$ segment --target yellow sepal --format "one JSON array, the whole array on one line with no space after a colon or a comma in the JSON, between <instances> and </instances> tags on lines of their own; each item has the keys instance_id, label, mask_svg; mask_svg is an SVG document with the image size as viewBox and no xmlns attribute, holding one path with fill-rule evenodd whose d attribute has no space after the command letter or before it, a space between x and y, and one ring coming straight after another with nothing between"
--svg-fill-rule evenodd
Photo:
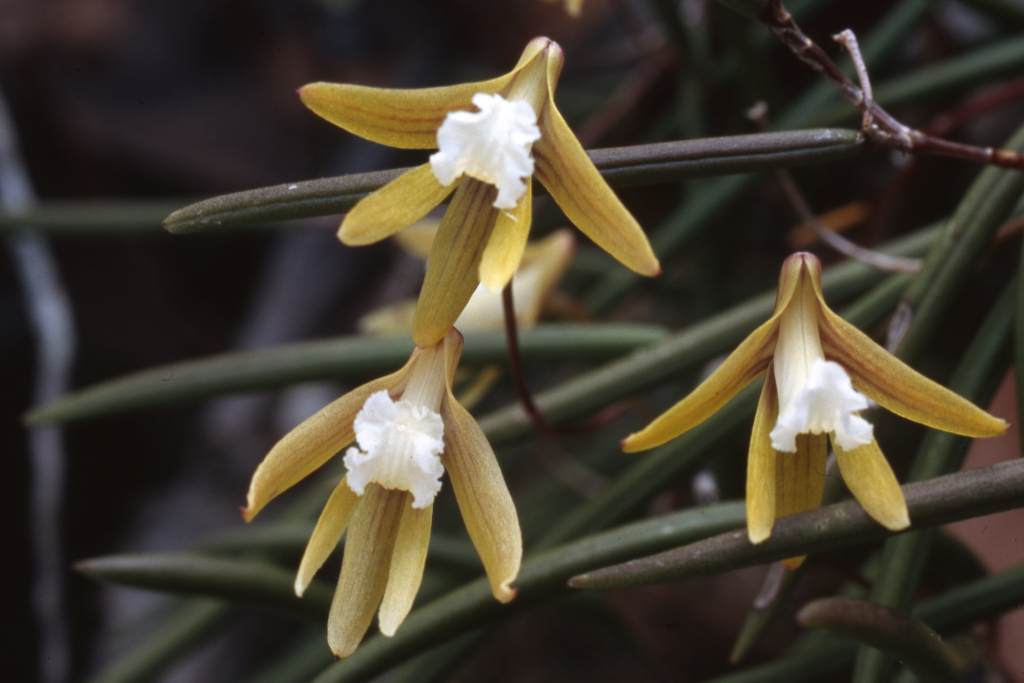
<instances>
[{"instance_id":1,"label":"yellow sepal","mask_svg":"<svg viewBox=\"0 0 1024 683\"><path fill-rule=\"evenodd\" d=\"M359 496L347 485L347 478L343 478L332 493L325 506L311 535L299 566L294 585L295 593L301 597L315 574L334 551L342 536L359 501Z\"/></svg>"},{"instance_id":2,"label":"yellow sepal","mask_svg":"<svg viewBox=\"0 0 1024 683\"><path fill-rule=\"evenodd\" d=\"M447 186L442 185L435 176L428 163L408 171L378 190L360 200L346 215L339 229L338 238L345 244L351 246L364 246L384 239L422 219L445 199L455 188L457 182Z\"/></svg>"},{"instance_id":3,"label":"yellow sepal","mask_svg":"<svg viewBox=\"0 0 1024 683\"><path fill-rule=\"evenodd\" d=\"M509 586L518 574L522 555L522 537L514 504L490 445L477 423L449 392L442 404L441 413L446 425L444 450L442 458L450 479L468 533L484 565L494 597L505 604L515 598L516 590Z\"/></svg>"},{"instance_id":4,"label":"yellow sepal","mask_svg":"<svg viewBox=\"0 0 1024 683\"><path fill-rule=\"evenodd\" d=\"M771 445L770 433L777 419L778 413L778 402L771 365L769 364L754 420L748 458L746 489L746 510L748 537L751 543L758 544L769 538L775 520L776 504L776 453Z\"/></svg>"},{"instance_id":5,"label":"yellow sepal","mask_svg":"<svg viewBox=\"0 0 1024 683\"><path fill-rule=\"evenodd\" d=\"M378 616L380 631L387 636L393 636L410 611L422 580L429 544L432 515L432 504L422 509L411 508L411 496L406 496L406 506L402 513L392 556L387 584L381 603Z\"/></svg>"},{"instance_id":6,"label":"yellow sepal","mask_svg":"<svg viewBox=\"0 0 1024 683\"><path fill-rule=\"evenodd\" d=\"M473 95L479 93L493 94L503 89L513 78L514 72L485 81L438 87L411 89L389 89L355 85L318 82L303 86L298 92L303 103L315 113L330 122L354 134L380 144L407 149L433 149L437 147L437 130L450 111L471 110Z\"/></svg>"},{"instance_id":7,"label":"yellow sepal","mask_svg":"<svg viewBox=\"0 0 1024 683\"><path fill-rule=\"evenodd\" d=\"M492 233L499 211L492 206L497 192L493 186L468 177L461 183L441 222L428 260L427 271L414 318L413 339L419 347L431 346L441 340L457 319L479 283L479 266L485 246Z\"/></svg>"},{"instance_id":8,"label":"yellow sepal","mask_svg":"<svg viewBox=\"0 0 1024 683\"><path fill-rule=\"evenodd\" d=\"M891 468L876 441L849 451L844 451L833 443L842 477L847 487L856 499L870 516L888 529L896 531L907 528L910 524L909 515L904 496L897 480Z\"/></svg>"},{"instance_id":9,"label":"yellow sepal","mask_svg":"<svg viewBox=\"0 0 1024 683\"><path fill-rule=\"evenodd\" d=\"M705 420L718 410L749 383L765 372L773 353L778 322L775 317L758 328L741 343L710 376L682 400L657 418L644 429L631 435L622 441L623 451L630 452L644 450L658 446L680 435Z\"/></svg>"},{"instance_id":10,"label":"yellow sepal","mask_svg":"<svg viewBox=\"0 0 1024 683\"><path fill-rule=\"evenodd\" d=\"M508 284L523 258L531 223L532 211L532 181L528 178L526 182L526 191L512 211L499 211L492 234L483 252L479 268L480 282L491 291L499 292Z\"/></svg>"},{"instance_id":11,"label":"yellow sepal","mask_svg":"<svg viewBox=\"0 0 1024 683\"><path fill-rule=\"evenodd\" d=\"M533 146L536 178L543 184L571 222L599 246L630 269L642 275L655 276L661 273L660 265L641 227L606 183L552 102L541 112L538 124L543 135Z\"/></svg>"},{"instance_id":12,"label":"yellow sepal","mask_svg":"<svg viewBox=\"0 0 1024 683\"><path fill-rule=\"evenodd\" d=\"M343 658L353 653L367 631L387 586L389 570L403 509L408 506L409 492L384 489L372 482L366 488L357 505L350 522L340 577L334 595L328 618L328 644L336 657Z\"/></svg>"}]
</instances>

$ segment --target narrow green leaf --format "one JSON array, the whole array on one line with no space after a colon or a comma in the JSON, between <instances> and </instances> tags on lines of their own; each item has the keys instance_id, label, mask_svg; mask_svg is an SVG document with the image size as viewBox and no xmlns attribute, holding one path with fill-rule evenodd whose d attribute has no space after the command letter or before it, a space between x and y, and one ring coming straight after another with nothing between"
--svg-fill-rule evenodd
<instances>
[{"instance_id":1,"label":"narrow green leaf","mask_svg":"<svg viewBox=\"0 0 1024 683\"><path fill-rule=\"evenodd\" d=\"M414 347L410 337L406 334L386 337L355 337L292 344L270 349L232 353L153 368L95 385L34 409L25 418L29 425L60 424L98 416L179 402L203 399L230 393L263 390L307 381L326 380L365 380L394 371L407 361ZM611 324L550 324L521 332L520 344L523 358L533 361L564 360L601 360L614 357L664 340L667 335L663 328L655 326ZM507 363L506 341L503 333L466 334L463 365Z\"/></svg>"},{"instance_id":2,"label":"narrow green leaf","mask_svg":"<svg viewBox=\"0 0 1024 683\"><path fill-rule=\"evenodd\" d=\"M989 619L1024 603L1024 564L957 588L921 603L913 609L913 614L940 633L951 633L965 628L976 622ZM839 672L848 667L854 658L856 648L853 644L834 641L821 646L808 649L806 653L776 660L767 664L752 667L714 679L707 683L775 683L782 680L788 683L801 683Z\"/></svg>"},{"instance_id":3,"label":"narrow green leaf","mask_svg":"<svg viewBox=\"0 0 1024 683\"><path fill-rule=\"evenodd\" d=\"M226 559L187 553L106 556L80 561L75 564L75 569L98 581L186 595L211 597L226 600L247 602L296 614L325 623L334 589L319 580L311 584L301 599L294 594L294 572L258 561Z\"/></svg>"},{"instance_id":4,"label":"narrow green leaf","mask_svg":"<svg viewBox=\"0 0 1024 683\"><path fill-rule=\"evenodd\" d=\"M590 151L589 155L608 182L614 186L662 183L688 178L786 168L845 158L858 153L863 146L857 131L841 129L810 129L806 130L677 141ZM363 197L410 169L404 168L284 184L216 197L179 209L165 219L164 227L177 234L345 213Z\"/></svg>"},{"instance_id":5,"label":"narrow green leaf","mask_svg":"<svg viewBox=\"0 0 1024 683\"><path fill-rule=\"evenodd\" d=\"M938 634L923 622L907 612L868 601L838 597L815 600L803 606L796 616L797 622L803 627L822 628L878 649L901 662L922 680L934 683L954 683L966 673L972 663L961 650L944 642Z\"/></svg>"},{"instance_id":6,"label":"narrow green leaf","mask_svg":"<svg viewBox=\"0 0 1024 683\"><path fill-rule=\"evenodd\" d=\"M143 683L154 680L178 659L206 643L207 639L236 615L238 607L220 601L192 599L175 606L171 614L164 617L160 624L151 632L147 633L122 654L104 665L87 683Z\"/></svg>"},{"instance_id":7,"label":"narrow green leaf","mask_svg":"<svg viewBox=\"0 0 1024 683\"><path fill-rule=\"evenodd\" d=\"M743 528L673 550L573 577L569 584L577 588L606 588L648 585L707 575L801 555L817 553L889 537L895 534L873 521L855 500L850 501L778 519L769 539L757 545L751 544ZM902 486L912 522L908 531L1024 506L1024 461L1016 460Z\"/></svg>"}]
</instances>

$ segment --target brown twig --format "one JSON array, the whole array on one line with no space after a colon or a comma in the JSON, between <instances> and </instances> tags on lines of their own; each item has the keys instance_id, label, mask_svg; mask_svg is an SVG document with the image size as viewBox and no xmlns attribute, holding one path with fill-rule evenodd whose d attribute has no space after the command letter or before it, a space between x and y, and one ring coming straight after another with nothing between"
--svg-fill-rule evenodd
<instances>
[{"instance_id":1,"label":"brown twig","mask_svg":"<svg viewBox=\"0 0 1024 683\"><path fill-rule=\"evenodd\" d=\"M897 273L917 273L921 266L920 260L888 255L859 246L836 232L824 224L812 209L790 173L784 169L778 169L775 173L777 179L795 212L804 223L809 225L822 242L847 257L864 263L880 270ZM764 102L760 102L747 112L748 118L757 123L764 132L768 132L767 107ZM870 102L871 94L869 89L864 94L866 101Z\"/></svg>"},{"instance_id":2,"label":"brown twig","mask_svg":"<svg viewBox=\"0 0 1024 683\"><path fill-rule=\"evenodd\" d=\"M767 7L758 19L802 61L821 74L849 101L863 113L863 133L870 141L885 147L909 153L927 153L944 155L1024 171L1024 157L1015 152L954 142L933 136L904 125L879 106L872 98L868 74L852 31L846 30L834 37L850 51L862 86L852 82L817 44L812 41L797 25L779 0L768 0Z\"/></svg>"}]
</instances>

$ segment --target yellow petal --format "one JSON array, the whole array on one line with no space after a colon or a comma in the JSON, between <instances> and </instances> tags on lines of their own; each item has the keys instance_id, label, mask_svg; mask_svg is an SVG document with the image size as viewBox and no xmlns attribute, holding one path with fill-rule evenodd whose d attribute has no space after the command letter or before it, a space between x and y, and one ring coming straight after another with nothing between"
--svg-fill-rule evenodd
<instances>
[{"instance_id":1,"label":"yellow petal","mask_svg":"<svg viewBox=\"0 0 1024 683\"><path fill-rule=\"evenodd\" d=\"M428 550L432 515L432 504L422 509L416 509L407 504L402 516L395 543L388 580L379 611L379 624L381 632L388 637L393 636L410 611L421 583Z\"/></svg>"},{"instance_id":2,"label":"yellow petal","mask_svg":"<svg viewBox=\"0 0 1024 683\"><path fill-rule=\"evenodd\" d=\"M847 486L856 499L871 517L890 530L900 530L908 527L910 522L905 500L896 477L876 441L849 451L844 451L833 443L842 477Z\"/></svg>"},{"instance_id":3,"label":"yellow petal","mask_svg":"<svg viewBox=\"0 0 1024 683\"><path fill-rule=\"evenodd\" d=\"M344 243L351 246L360 246L370 244L386 238L418 221L442 202L455 188L457 182L445 187L436 178L428 163L410 170L361 200L345 215L337 236Z\"/></svg>"},{"instance_id":4,"label":"yellow petal","mask_svg":"<svg viewBox=\"0 0 1024 683\"><path fill-rule=\"evenodd\" d=\"M470 110L472 97L477 93L493 94L504 88L515 76L513 72L491 80L440 87L416 89L387 89L345 84L313 83L300 88L299 95L303 103L316 114L350 132L375 142L393 147L413 149L432 149L437 147L436 133L447 114L457 110Z\"/></svg>"},{"instance_id":5,"label":"yellow petal","mask_svg":"<svg viewBox=\"0 0 1024 683\"><path fill-rule=\"evenodd\" d=\"M409 364L395 373L372 381L357 388L331 403L303 422L281 439L271 450L254 473L247 497L247 506L242 512L245 521L250 521L267 503L321 466L331 457L354 440L353 421L371 394L384 389L388 389L401 380Z\"/></svg>"},{"instance_id":6,"label":"yellow petal","mask_svg":"<svg viewBox=\"0 0 1024 683\"><path fill-rule=\"evenodd\" d=\"M347 485L346 478L343 478L331 495L320 516L308 543L300 564L295 581L295 591L298 596L302 596L314 575L333 552L341 538L347 526L360 497Z\"/></svg>"},{"instance_id":7,"label":"yellow petal","mask_svg":"<svg viewBox=\"0 0 1024 683\"><path fill-rule=\"evenodd\" d=\"M820 507L824 485L827 454L828 437L824 434L801 434L796 437L797 449L796 453L782 452L776 451L776 516L780 517ZM782 563L791 571L796 569L806 560L806 555L783 559Z\"/></svg>"},{"instance_id":8,"label":"yellow petal","mask_svg":"<svg viewBox=\"0 0 1024 683\"><path fill-rule=\"evenodd\" d=\"M717 411L750 382L765 372L774 349L778 324L776 318L772 318L757 329L740 344L710 376L685 398L660 416L644 429L629 436L622 443L623 451L630 452L644 450L658 446L680 435L705 420Z\"/></svg>"},{"instance_id":9,"label":"yellow petal","mask_svg":"<svg viewBox=\"0 0 1024 683\"><path fill-rule=\"evenodd\" d=\"M356 508L349 528L339 581L333 599L328 618L328 643L335 656L341 658L350 655L356 648L367 630L387 585L389 570L403 509L408 503L409 494L404 491L382 489L379 485L370 483Z\"/></svg>"},{"instance_id":10,"label":"yellow petal","mask_svg":"<svg viewBox=\"0 0 1024 683\"><path fill-rule=\"evenodd\" d=\"M822 314L819 318L822 344L826 357L839 363L850 375L853 387L887 409L901 416L930 427L970 437L990 437L1004 434L1009 429L1006 422L989 414L955 393L920 374L879 346L865 334L836 315L822 303Z\"/></svg>"},{"instance_id":11,"label":"yellow petal","mask_svg":"<svg viewBox=\"0 0 1024 683\"><path fill-rule=\"evenodd\" d=\"M509 586L518 574L522 553L522 537L515 508L492 449L482 431L470 414L458 404L449 392L442 406L442 417L445 423L445 448L442 459L449 474L459 507L471 539L484 565L495 598L505 604L514 598L516 591Z\"/></svg>"},{"instance_id":12,"label":"yellow petal","mask_svg":"<svg viewBox=\"0 0 1024 683\"><path fill-rule=\"evenodd\" d=\"M444 215L433 245L414 320L413 338L417 345L423 347L430 346L441 340L457 319L479 283L479 267L482 254L493 229L498 213L493 204L496 194L495 187L468 177L463 181Z\"/></svg>"},{"instance_id":13,"label":"yellow petal","mask_svg":"<svg viewBox=\"0 0 1024 683\"><path fill-rule=\"evenodd\" d=\"M643 230L603 179L551 101L540 114L539 126L543 137L532 145L535 162L535 176L544 184L570 221L599 246L630 269L642 275L653 276L660 274L660 266Z\"/></svg>"},{"instance_id":14,"label":"yellow petal","mask_svg":"<svg viewBox=\"0 0 1024 683\"><path fill-rule=\"evenodd\" d=\"M532 213L532 181L528 178L526 182L526 191L512 211L500 211L497 216L492 234L485 247L479 267L480 282L491 291L500 292L510 280L522 260L530 228Z\"/></svg>"},{"instance_id":15,"label":"yellow petal","mask_svg":"<svg viewBox=\"0 0 1024 683\"><path fill-rule=\"evenodd\" d=\"M777 419L778 413L778 402L773 374L769 365L754 420L748 457L746 489L746 510L748 537L751 543L761 543L769 537L775 520L776 502L776 453L771 445L770 433Z\"/></svg>"},{"instance_id":16,"label":"yellow petal","mask_svg":"<svg viewBox=\"0 0 1024 683\"><path fill-rule=\"evenodd\" d=\"M820 506L824 486L828 444L827 434L801 434L796 437L797 449L796 453L780 452L776 453L776 518L814 509Z\"/></svg>"}]
</instances>

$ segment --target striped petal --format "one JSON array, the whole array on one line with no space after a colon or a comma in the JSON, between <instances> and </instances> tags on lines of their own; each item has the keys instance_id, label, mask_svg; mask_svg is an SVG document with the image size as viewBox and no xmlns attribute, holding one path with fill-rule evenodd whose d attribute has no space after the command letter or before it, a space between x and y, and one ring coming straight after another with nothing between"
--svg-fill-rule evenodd
<instances>
[{"instance_id":1,"label":"striped petal","mask_svg":"<svg viewBox=\"0 0 1024 683\"><path fill-rule=\"evenodd\" d=\"M536 177L548 190L570 221L599 246L630 269L642 275L653 276L660 274L660 265L641 227L605 182L555 107L552 101L540 112L539 121L542 137L533 146Z\"/></svg>"},{"instance_id":2,"label":"striped petal","mask_svg":"<svg viewBox=\"0 0 1024 683\"><path fill-rule=\"evenodd\" d=\"M827 434L799 434L796 440L797 448L796 453L778 452L776 462L776 518L814 509L820 506L824 485L827 456L828 438Z\"/></svg>"},{"instance_id":3,"label":"striped petal","mask_svg":"<svg viewBox=\"0 0 1024 683\"><path fill-rule=\"evenodd\" d=\"M331 457L354 440L353 421L370 395L384 389L390 389L403 378L408 364L397 372L362 385L331 403L293 429L274 446L258 467L252 478L247 498L247 507L241 511L247 523L271 500L320 467Z\"/></svg>"},{"instance_id":4,"label":"striped petal","mask_svg":"<svg viewBox=\"0 0 1024 683\"><path fill-rule=\"evenodd\" d=\"M516 590L509 585L518 575L522 554L522 537L515 508L492 449L482 431L470 414L459 404L449 392L442 404L442 416L446 425L445 438L446 445L442 458L449 474L459 507L471 539L484 565L494 597L505 604L515 598Z\"/></svg>"},{"instance_id":5,"label":"striped petal","mask_svg":"<svg viewBox=\"0 0 1024 683\"><path fill-rule=\"evenodd\" d=\"M328 644L336 657L343 658L354 652L367 630L385 591L392 557L403 509L409 506L409 494L404 491L382 489L378 484L369 484L354 512L349 528L340 576L329 613L328 624Z\"/></svg>"},{"instance_id":6,"label":"striped petal","mask_svg":"<svg viewBox=\"0 0 1024 683\"><path fill-rule=\"evenodd\" d=\"M359 501L359 497L347 484L347 478L343 478L331 495L321 514L309 540L298 570L294 585L295 593L301 597L315 574L336 548Z\"/></svg>"},{"instance_id":7,"label":"striped petal","mask_svg":"<svg viewBox=\"0 0 1024 683\"><path fill-rule=\"evenodd\" d=\"M388 89L354 85L317 82L304 86L298 91L302 102L317 115L350 132L375 142L394 147L412 149L433 149L437 147L437 130L450 111L470 110L473 95L479 93L494 94L506 87L514 76L513 72L491 80L440 87L415 89Z\"/></svg>"},{"instance_id":8,"label":"striped petal","mask_svg":"<svg viewBox=\"0 0 1024 683\"><path fill-rule=\"evenodd\" d=\"M1004 420L994 417L958 395L917 372L878 345L865 334L839 317L825 306L822 299L819 320L822 345L826 357L840 363L849 374L854 388L893 413L927 426L956 434L973 437L991 437L1005 434L1009 426Z\"/></svg>"},{"instance_id":9,"label":"striped petal","mask_svg":"<svg viewBox=\"0 0 1024 683\"><path fill-rule=\"evenodd\" d=\"M824 487L828 447L828 436L824 434L799 434L796 439L797 449L795 453L776 451L776 518L814 509L820 506ZM798 568L807 557L803 555L782 560L783 564L792 571Z\"/></svg>"},{"instance_id":10,"label":"striped petal","mask_svg":"<svg viewBox=\"0 0 1024 683\"><path fill-rule=\"evenodd\" d=\"M773 374L769 365L754 420L748 458L746 489L746 510L748 537L751 543L758 544L769 538L774 523L776 511L776 452L771 445L770 433L778 416L778 401Z\"/></svg>"},{"instance_id":11,"label":"striped petal","mask_svg":"<svg viewBox=\"0 0 1024 683\"><path fill-rule=\"evenodd\" d=\"M512 211L500 211L497 216L493 230L482 255L479 270L480 282L491 291L499 292L508 284L523 258L531 223L532 211L532 182L528 177L526 185L526 191Z\"/></svg>"},{"instance_id":12,"label":"striped petal","mask_svg":"<svg viewBox=\"0 0 1024 683\"><path fill-rule=\"evenodd\" d=\"M414 320L413 339L419 347L431 346L441 340L457 319L479 283L479 270L482 254L493 229L499 212L492 207L496 192L495 187L467 177L460 185L442 220L433 244L424 283L420 295Z\"/></svg>"},{"instance_id":13,"label":"striped petal","mask_svg":"<svg viewBox=\"0 0 1024 683\"><path fill-rule=\"evenodd\" d=\"M774 349L778 324L775 317L757 329L740 344L710 376L681 401L657 418L644 429L629 436L622 443L623 451L630 452L644 450L658 446L682 434L711 416L749 383L765 372Z\"/></svg>"},{"instance_id":14,"label":"striped petal","mask_svg":"<svg viewBox=\"0 0 1024 683\"><path fill-rule=\"evenodd\" d=\"M351 246L362 246L382 240L422 219L437 206L455 189L457 182L445 187L436 178L428 163L410 170L361 200L345 215L337 236L344 243Z\"/></svg>"},{"instance_id":15,"label":"striped petal","mask_svg":"<svg viewBox=\"0 0 1024 683\"><path fill-rule=\"evenodd\" d=\"M379 624L381 632L386 636L393 636L410 611L422 580L428 550L432 516L432 504L420 510L407 505L402 514L393 552L387 584L379 610Z\"/></svg>"},{"instance_id":16,"label":"striped petal","mask_svg":"<svg viewBox=\"0 0 1024 683\"><path fill-rule=\"evenodd\" d=\"M910 523L909 516L904 497L897 480L890 466L875 440L871 443L849 451L844 451L833 443L843 480L855 498L872 518L887 528L894 531L907 528Z\"/></svg>"}]
</instances>

